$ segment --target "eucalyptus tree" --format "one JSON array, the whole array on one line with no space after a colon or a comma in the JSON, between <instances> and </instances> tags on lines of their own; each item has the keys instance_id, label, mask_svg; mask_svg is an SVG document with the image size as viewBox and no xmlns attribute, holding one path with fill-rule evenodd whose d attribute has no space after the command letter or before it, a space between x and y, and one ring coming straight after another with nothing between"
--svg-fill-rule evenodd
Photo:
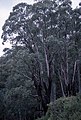
<instances>
[{"instance_id":1,"label":"eucalyptus tree","mask_svg":"<svg viewBox=\"0 0 81 120\"><path fill-rule=\"evenodd\" d=\"M74 80L76 70L76 62L75 58L76 54L74 50L74 41L73 34L76 28L72 26L76 26L73 24L77 22L76 21L73 16L75 14L71 7L71 1L69 0L38 0L37 3L33 4L34 5L29 5L25 3L21 3L13 7L13 11L11 12L9 17L6 21L3 27L3 32L2 36L3 40L3 45L6 41L10 41L11 45L17 46L21 45L21 46L26 48L25 52L23 54L22 51L18 52L17 55L18 60L14 58L13 64L16 71L16 72L21 74L34 82L34 85L43 108L45 114L47 110L47 104L52 101L52 102L57 98L55 97L59 97L57 88L61 91L62 91L62 95L65 96L72 95ZM27 53L27 57L24 57L24 58L21 63L20 55L20 52L21 52L22 56ZM19 66L15 66L15 65L14 61L18 62ZM74 56L72 56L71 52L74 52ZM24 60L28 64L23 64ZM78 22L80 25L80 18ZM81 15L76 16L79 18L80 16ZM80 32L80 27L78 29ZM26 70L24 69L28 70L30 71L24 71ZM79 75L79 70L78 72L78 77ZM19 64L22 63L21 65Z\"/></svg>"},{"instance_id":2,"label":"eucalyptus tree","mask_svg":"<svg viewBox=\"0 0 81 120\"><path fill-rule=\"evenodd\" d=\"M50 31L52 27L52 17L50 20L50 16L51 10L53 14L53 7L55 10L54 6L56 6L55 2L49 1L45 1L42 3L43 2L39 2L33 5L33 6L22 3L17 5L13 8L13 12L11 13L9 17L6 21L3 27L3 31L4 31L2 36L3 40L3 42L6 42L6 40L10 40L11 43L16 44L26 45L24 46L30 51L30 55L32 55L33 56L31 61L32 63L32 78L38 94L41 100L43 108L46 113L47 109L47 105L50 101L51 88L52 78L52 70L53 51L53 47L50 48L50 51L49 49L49 45L48 44L50 35L52 35L52 31L51 33ZM48 52L49 50L50 52Z\"/></svg>"},{"instance_id":3,"label":"eucalyptus tree","mask_svg":"<svg viewBox=\"0 0 81 120\"><path fill-rule=\"evenodd\" d=\"M73 53L74 57L74 63L75 61L74 68L75 69L73 81L76 83L78 83L78 90L81 95L81 82L80 73L81 75L80 71L80 67L81 61L80 63L81 55L80 53L81 49L81 44L80 46L81 42L81 21L80 23L81 19L81 7L77 8L76 7L73 11L72 16L72 37L71 38L74 42L73 46L74 48L74 55ZM75 80L76 76L77 73L77 81ZM76 71L76 75L75 73Z\"/></svg>"},{"instance_id":4,"label":"eucalyptus tree","mask_svg":"<svg viewBox=\"0 0 81 120\"><path fill-rule=\"evenodd\" d=\"M68 96L68 95L70 91L69 89L70 81L69 71L70 67L69 68L70 62L70 58L71 56L69 54L70 49L72 42L71 44L70 37L71 29L72 25L71 20L72 14L71 16L72 12L71 1L69 0L65 1L67 0L63 0L61 4L59 1L57 12L57 30L56 35L58 39L58 43L59 49L58 54L59 60L57 64L59 65L58 74L61 84L62 92L63 96Z\"/></svg>"},{"instance_id":5,"label":"eucalyptus tree","mask_svg":"<svg viewBox=\"0 0 81 120\"><path fill-rule=\"evenodd\" d=\"M57 27L56 31L57 41L58 39L57 43L59 47L58 52L57 61L58 61L56 65L57 67L56 66L58 73L57 71L61 85L61 88L63 96L75 95L78 90L77 88L78 86L79 83L79 92L80 90L80 85L81 87L80 78L80 69L77 67L80 67L80 35L81 37L80 33L81 27L80 23L81 17L80 19L81 13L80 11L81 9L80 7L73 10L71 6L71 1L69 0L63 0L61 4L59 1L57 9L57 19L56 17L57 21L56 26ZM76 44L78 45L75 45Z\"/></svg>"}]
</instances>

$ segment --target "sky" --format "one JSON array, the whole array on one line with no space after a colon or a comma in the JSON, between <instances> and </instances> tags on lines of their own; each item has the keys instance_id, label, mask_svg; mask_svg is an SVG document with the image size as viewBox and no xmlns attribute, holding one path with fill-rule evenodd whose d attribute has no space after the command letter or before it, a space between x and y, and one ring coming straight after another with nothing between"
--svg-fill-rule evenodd
<instances>
[{"instance_id":1,"label":"sky","mask_svg":"<svg viewBox=\"0 0 81 120\"><path fill-rule=\"evenodd\" d=\"M21 2L25 2L29 4L33 4L34 0L0 0L0 56L4 53L2 52L5 47L8 47L6 48L10 47L10 44L8 43L5 44L7 45L2 45L2 41L1 37L2 31L2 26L4 25L5 21L8 17L10 12L12 11L13 6L14 6ZM79 5L77 4L81 2L81 0L72 0L72 4L73 8L74 8Z\"/></svg>"}]
</instances>

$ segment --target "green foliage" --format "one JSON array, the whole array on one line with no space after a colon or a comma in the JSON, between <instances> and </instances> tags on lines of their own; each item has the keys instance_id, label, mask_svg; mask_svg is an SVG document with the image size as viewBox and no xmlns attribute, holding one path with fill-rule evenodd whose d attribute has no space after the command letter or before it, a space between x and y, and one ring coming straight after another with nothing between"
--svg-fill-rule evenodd
<instances>
[{"instance_id":1,"label":"green foliage","mask_svg":"<svg viewBox=\"0 0 81 120\"><path fill-rule=\"evenodd\" d=\"M5 119L11 119L9 120L15 119L19 119L19 117L23 119L34 119L32 118L36 117L36 113L35 113L37 108L39 104L37 98L37 94L35 89L33 80L29 78L31 78L31 73L29 68L28 65L30 61L29 60L30 57L27 55L29 55L27 50L25 48L19 47L14 48L14 46L11 50L7 50L3 57L0 58L0 97L1 95L0 100L0 118L3 120L3 116L7 118ZM27 59L28 57L28 61Z\"/></svg>"},{"instance_id":2,"label":"green foliage","mask_svg":"<svg viewBox=\"0 0 81 120\"><path fill-rule=\"evenodd\" d=\"M13 47L12 50L4 49L5 54L1 57L0 62L0 87L5 90L4 95L4 101L6 109L6 117L10 119L34 119L35 115L35 108L45 114L47 112L47 115L43 119L57 119L59 120L69 118L67 119L72 119L68 114L74 114L69 109L74 107L70 100L72 98L68 98L57 100L54 104L50 105L48 112L47 111L48 107L47 105L52 101L62 96L66 96L75 95L76 93L81 91L81 67L81 45L80 47L81 39L81 7L77 8L74 10L72 9L70 0L36 0L39 1L32 5L29 5L25 3L20 3L14 7L8 18L3 26L3 34L2 32L3 43L9 40ZM40 102L40 106L37 102L38 99ZM73 99L75 102L74 96ZM36 107L39 106L39 109ZM55 111L54 112L49 111ZM77 117L73 115L74 117Z\"/></svg>"},{"instance_id":3,"label":"green foliage","mask_svg":"<svg viewBox=\"0 0 81 120\"><path fill-rule=\"evenodd\" d=\"M37 120L81 120L81 96L79 95L75 96L77 97L73 96L65 98L61 98L57 100L53 103L51 103L49 104L49 108L47 113L46 116L39 119Z\"/></svg>"}]
</instances>

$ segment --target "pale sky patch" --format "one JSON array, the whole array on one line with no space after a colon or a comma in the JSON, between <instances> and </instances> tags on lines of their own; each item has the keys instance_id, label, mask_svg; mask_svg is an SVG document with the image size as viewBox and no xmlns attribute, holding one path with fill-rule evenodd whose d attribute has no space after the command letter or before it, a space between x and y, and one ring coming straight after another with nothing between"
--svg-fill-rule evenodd
<instances>
[{"instance_id":1,"label":"pale sky patch","mask_svg":"<svg viewBox=\"0 0 81 120\"><path fill-rule=\"evenodd\" d=\"M10 47L9 43L7 43L4 47L2 44L1 33L2 35L2 27L4 24L6 19L8 18L10 10L9 12L9 10L5 8L1 8L0 11L0 17L1 15L0 20L0 56L4 53L2 52L5 47Z\"/></svg>"},{"instance_id":2,"label":"pale sky patch","mask_svg":"<svg viewBox=\"0 0 81 120\"><path fill-rule=\"evenodd\" d=\"M72 0L72 6L75 8L78 6L81 1L81 0Z\"/></svg>"},{"instance_id":3,"label":"pale sky patch","mask_svg":"<svg viewBox=\"0 0 81 120\"><path fill-rule=\"evenodd\" d=\"M17 5L15 4L23 2L30 4L33 4L34 0L12 0L13 5Z\"/></svg>"}]
</instances>

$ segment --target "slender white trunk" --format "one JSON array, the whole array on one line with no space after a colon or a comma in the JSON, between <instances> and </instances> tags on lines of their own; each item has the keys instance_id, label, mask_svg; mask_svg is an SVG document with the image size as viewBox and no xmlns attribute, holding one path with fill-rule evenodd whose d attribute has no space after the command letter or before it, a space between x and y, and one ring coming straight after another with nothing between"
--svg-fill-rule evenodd
<instances>
[{"instance_id":1,"label":"slender white trunk","mask_svg":"<svg viewBox=\"0 0 81 120\"><path fill-rule=\"evenodd\" d=\"M65 97L64 88L63 89L62 77L62 69L61 71L61 76L59 70L58 73L61 86L62 93L63 97Z\"/></svg>"},{"instance_id":2,"label":"slender white trunk","mask_svg":"<svg viewBox=\"0 0 81 120\"><path fill-rule=\"evenodd\" d=\"M47 71L47 75L49 79L49 65L47 55L45 47L45 44L44 47L45 59Z\"/></svg>"}]
</instances>

